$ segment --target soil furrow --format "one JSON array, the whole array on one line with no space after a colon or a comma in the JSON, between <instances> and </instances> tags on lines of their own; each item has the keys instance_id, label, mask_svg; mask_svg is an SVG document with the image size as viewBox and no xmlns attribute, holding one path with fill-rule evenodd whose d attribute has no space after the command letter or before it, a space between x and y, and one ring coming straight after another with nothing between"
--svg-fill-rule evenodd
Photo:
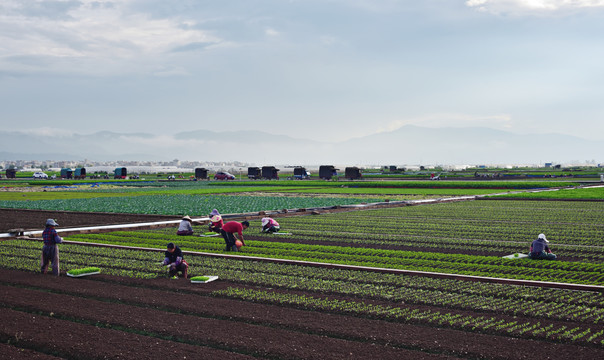
<instances>
[{"instance_id":1,"label":"soil furrow","mask_svg":"<svg viewBox=\"0 0 604 360\"><path fill-rule=\"evenodd\" d=\"M515 358L536 357L533 350L536 346L540 348L538 358L554 358L562 354L581 358L583 353L586 359L604 355L604 350L572 344L562 344L529 340L406 324L311 311L205 296L211 291L223 288L227 285L220 281L200 286L193 287L190 283L181 280L173 281L162 279L144 280L104 276L103 281L84 279L58 278L23 272L4 270L0 272L0 281L47 289L66 292L72 295L107 298L112 301L128 302L142 306L194 314L198 317L211 317L215 319L230 319L235 322L264 325L257 330L270 333L277 329L287 329L304 334L311 334L358 341L366 343L387 344L400 348L423 349L427 351L472 358L484 357L493 358L502 358L509 355L514 348ZM151 289L147 287L162 287L163 290ZM198 296L191 292L199 292Z\"/></svg>"}]
</instances>

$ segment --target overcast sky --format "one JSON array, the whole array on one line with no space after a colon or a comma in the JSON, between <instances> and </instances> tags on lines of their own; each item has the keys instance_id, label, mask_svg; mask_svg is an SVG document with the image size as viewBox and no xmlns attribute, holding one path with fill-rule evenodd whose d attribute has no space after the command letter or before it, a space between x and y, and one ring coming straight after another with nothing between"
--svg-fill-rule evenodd
<instances>
[{"instance_id":1,"label":"overcast sky","mask_svg":"<svg viewBox=\"0 0 604 360\"><path fill-rule=\"evenodd\" d=\"M520 133L561 133L600 140L604 131L604 0L238 0L203 1L187 0L68 0L64 1L0 0L0 113L3 130L90 134L99 131L171 134L188 130L259 130L322 141L341 140L395 129L408 124L431 127L454 126L480 126Z\"/></svg>"}]
</instances>

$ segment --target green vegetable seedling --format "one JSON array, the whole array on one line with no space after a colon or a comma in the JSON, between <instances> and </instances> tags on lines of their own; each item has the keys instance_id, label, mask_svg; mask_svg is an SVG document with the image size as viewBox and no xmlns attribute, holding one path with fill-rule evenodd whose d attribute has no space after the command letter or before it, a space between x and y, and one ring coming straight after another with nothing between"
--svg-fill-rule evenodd
<instances>
[{"instance_id":1,"label":"green vegetable seedling","mask_svg":"<svg viewBox=\"0 0 604 360\"><path fill-rule=\"evenodd\" d=\"M218 279L218 276L195 276L191 278L191 283L207 283Z\"/></svg>"},{"instance_id":2,"label":"green vegetable seedling","mask_svg":"<svg viewBox=\"0 0 604 360\"><path fill-rule=\"evenodd\" d=\"M67 273L68 276L73 277L78 277L96 274L100 274L100 268L96 267L86 267L88 268L75 269L69 270Z\"/></svg>"}]
</instances>

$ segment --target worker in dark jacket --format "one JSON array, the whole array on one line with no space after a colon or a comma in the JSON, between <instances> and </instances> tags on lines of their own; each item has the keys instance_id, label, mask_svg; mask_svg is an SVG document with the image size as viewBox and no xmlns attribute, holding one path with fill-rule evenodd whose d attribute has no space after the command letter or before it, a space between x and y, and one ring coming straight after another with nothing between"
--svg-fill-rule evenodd
<instances>
[{"instance_id":1,"label":"worker in dark jacket","mask_svg":"<svg viewBox=\"0 0 604 360\"><path fill-rule=\"evenodd\" d=\"M53 275L59 276L59 250L57 244L62 242L63 240L56 232L55 228L59 224L53 219L47 219L45 229L42 234L44 245L42 250L41 265L41 272L46 274L48 269L49 263L50 261L52 263L52 267Z\"/></svg>"},{"instance_id":2,"label":"worker in dark jacket","mask_svg":"<svg viewBox=\"0 0 604 360\"><path fill-rule=\"evenodd\" d=\"M184 260L182 250L177 246L172 243L167 243L167 249L165 252L165 258L163 262L163 265L169 266L169 270L170 276L174 279L178 279L178 272L182 272L185 279L187 278L188 266L187 262Z\"/></svg>"},{"instance_id":3,"label":"worker in dark jacket","mask_svg":"<svg viewBox=\"0 0 604 360\"><path fill-rule=\"evenodd\" d=\"M554 260L557 258L555 254L554 255L548 245L549 241L545 238L547 237L543 234L539 234L538 238L532 242L530 249L529 256L530 259L535 259Z\"/></svg>"}]
</instances>

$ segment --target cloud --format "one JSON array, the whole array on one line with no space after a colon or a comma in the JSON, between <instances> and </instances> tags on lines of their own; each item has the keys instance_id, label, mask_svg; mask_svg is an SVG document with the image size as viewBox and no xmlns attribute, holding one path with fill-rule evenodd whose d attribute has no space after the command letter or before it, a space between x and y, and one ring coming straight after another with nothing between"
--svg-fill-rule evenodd
<instances>
[{"instance_id":1,"label":"cloud","mask_svg":"<svg viewBox=\"0 0 604 360\"><path fill-rule=\"evenodd\" d=\"M74 135L74 131L64 129L47 127L43 127L39 128L31 128L17 131L24 133L28 135L36 136L51 137L63 137L68 138Z\"/></svg>"},{"instance_id":2,"label":"cloud","mask_svg":"<svg viewBox=\"0 0 604 360\"><path fill-rule=\"evenodd\" d=\"M265 34L268 36L272 37L279 36L280 34L278 31L272 28L266 28L265 30Z\"/></svg>"},{"instance_id":3,"label":"cloud","mask_svg":"<svg viewBox=\"0 0 604 360\"><path fill-rule=\"evenodd\" d=\"M88 70L96 70L99 63L127 62L141 57L152 60L160 59L172 50L185 48L188 46L197 47L201 44L216 44L220 40L195 27L195 21L176 17L156 18L147 13L132 10L130 6L135 0L110 1L106 0L56 1L36 1L6 0L0 6L0 71L19 67L21 71L30 71L36 68L22 68L15 59L24 58L50 58L51 65L63 62L63 67L68 67L74 63L89 63ZM48 70L47 66L39 70ZM47 65L48 60L41 62Z\"/></svg>"},{"instance_id":4,"label":"cloud","mask_svg":"<svg viewBox=\"0 0 604 360\"><path fill-rule=\"evenodd\" d=\"M497 14L528 15L532 14L536 15L551 14L563 14L578 11L583 9L604 8L604 0L467 0L465 4L470 7L482 12L487 12Z\"/></svg>"}]
</instances>

